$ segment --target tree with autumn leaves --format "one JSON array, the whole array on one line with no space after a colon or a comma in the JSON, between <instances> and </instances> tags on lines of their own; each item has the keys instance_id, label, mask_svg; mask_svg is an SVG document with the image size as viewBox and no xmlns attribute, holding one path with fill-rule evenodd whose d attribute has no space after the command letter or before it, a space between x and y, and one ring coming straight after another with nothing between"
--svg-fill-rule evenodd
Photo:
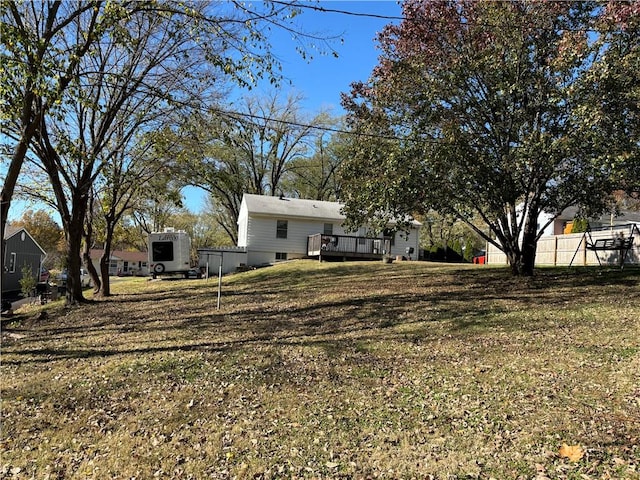
<instances>
[{"instance_id":1,"label":"tree with autumn leaves","mask_svg":"<svg viewBox=\"0 0 640 480\"><path fill-rule=\"evenodd\" d=\"M80 281L80 252L91 200L100 178L113 189L123 190L115 177L131 185L131 176L123 174L140 170L135 156L141 148L139 140L145 132L158 130L159 122L179 112L184 118L194 111L202 110L226 91L229 85L252 86L258 78L267 78L276 83L282 76L267 35L269 28L283 28L298 36L290 21L300 12L294 2L262 2L258 5L204 1L184 2L172 0L67 2L58 0L44 2L2 1L0 8L0 120L2 127L2 146L11 156L0 194L0 239L3 233L16 186L26 163L32 163L46 174L64 227L68 273L67 303L84 302ZM144 179L158 172L158 165L147 165ZM119 211L121 195L111 194L112 206ZM115 223L118 215L111 212L107 221Z\"/></svg>"},{"instance_id":2,"label":"tree with autumn leaves","mask_svg":"<svg viewBox=\"0 0 640 480\"><path fill-rule=\"evenodd\" d=\"M639 3L551 2L407 1L403 2L403 22L387 26L379 35L381 57L368 82L353 83L351 94L342 96L354 137L350 145L350 157L343 171L345 213L354 226L374 216L381 226L391 219L408 219L433 209L462 219L483 238L505 252L514 275L533 275L536 246L544 226L537 223L541 211L558 214L568 206L579 205L584 215L606 210L611 193L618 188L637 188L639 155L638 106L639 39L638 30Z\"/></svg>"}]
</instances>

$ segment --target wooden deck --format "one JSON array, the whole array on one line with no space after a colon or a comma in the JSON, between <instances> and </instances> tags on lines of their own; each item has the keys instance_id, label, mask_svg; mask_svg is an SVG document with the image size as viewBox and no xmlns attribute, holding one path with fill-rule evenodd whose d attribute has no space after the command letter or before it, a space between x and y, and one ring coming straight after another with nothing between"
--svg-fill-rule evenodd
<instances>
[{"instance_id":1,"label":"wooden deck","mask_svg":"<svg viewBox=\"0 0 640 480\"><path fill-rule=\"evenodd\" d=\"M308 237L308 257L317 257L321 260L326 259L340 259L344 260L353 259L367 259L371 260L382 259L383 255L390 251L391 244L390 239L386 238L360 237L356 236L315 234Z\"/></svg>"}]
</instances>

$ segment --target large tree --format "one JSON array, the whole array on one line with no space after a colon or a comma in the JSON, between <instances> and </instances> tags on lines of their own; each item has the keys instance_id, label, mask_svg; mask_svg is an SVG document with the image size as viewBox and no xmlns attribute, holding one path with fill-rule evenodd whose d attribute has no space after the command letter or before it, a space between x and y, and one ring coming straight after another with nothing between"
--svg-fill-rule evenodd
<instances>
[{"instance_id":1,"label":"large tree","mask_svg":"<svg viewBox=\"0 0 640 480\"><path fill-rule=\"evenodd\" d=\"M168 3L163 11L138 11L126 15L109 36L93 47L91 54L81 59L66 94L61 98L60 115L45 118L32 141L34 152L48 174L65 231L68 275L67 300L73 302L83 301L82 289L78 288L82 242L89 198L96 181L101 175L111 177L112 194L107 205L107 247L119 212L122 195L112 189L122 188L122 183L114 181L114 176L123 175L131 159L136 133L154 127L169 109L196 107L212 86L216 75L205 60L213 51L224 52L217 32L209 32L207 22L199 23L205 15L205 9L182 11ZM190 24L194 28L198 27L203 40L208 40L211 48L200 48L190 31L184 27ZM107 251L102 266L102 293L109 294ZM67 33L82 36L83 24L75 24L76 31ZM217 70L220 57L219 53L212 65ZM111 172L105 172L106 165L112 167Z\"/></svg>"},{"instance_id":2,"label":"large tree","mask_svg":"<svg viewBox=\"0 0 640 480\"><path fill-rule=\"evenodd\" d=\"M301 111L299 95L290 95L284 99L275 92L265 97L245 97L235 112L222 111L217 108L212 109L207 116L191 122L191 126L178 134L182 137L178 151L168 150L167 155L181 157L185 180L207 191L216 209L219 224L226 231L233 243L237 243L237 221L243 194L277 195L283 192L285 178L293 163L312 154L314 134L318 131L312 127L320 122L307 119Z\"/></svg>"},{"instance_id":3,"label":"large tree","mask_svg":"<svg viewBox=\"0 0 640 480\"><path fill-rule=\"evenodd\" d=\"M387 26L379 37L382 54L369 82L354 83L351 96L343 96L353 131L361 135L353 142L352 156L345 170L347 213L353 223L370 216L402 218L432 208L463 220L481 236L504 251L515 275L533 275L537 241L544 227L537 223L541 211L557 214L570 205L581 205L586 213L603 209L614 184L613 169L601 161L600 137L583 135L585 111L591 99L581 82L598 61L608 44L595 42L595 26L607 8L592 2L499 2L414 0L403 3L403 22ZM619 29L613 18L609 25ZM479 217L485 226L476 225Z\"/></svg>"},{"instance_id":4,"label":"large tree","mask_svg":"<svg viewBox=\"0 0 640 480\"><path fill-rule=\"evenodd\" d=\"M63 221L68 250L69 281L66 301L73 302L83 301L79 281L81 241L91 188L105 166L119 156L126 155L135 133L145 128L152 128L162 109L168 112L178 109L197 108L211 98L211 92L220 87L220 79L230 78L241 85L249 85L261 75L278 78L273 69L275 61L268 48L268 40L261 28L264 24L280 25L291 16L291 4L265 3L258 12L240 3L227 4L204 2L186 4L169 0L165 2L135 2L133 9L119 3L95 4L89 12L97 12L97 19L82 13L71 16L60 28L61 35L46 45L52 50L70 51L71 65L63 73L67 76L64 91L55 90L56 115L50 115L50 99L41 95L38 87L28 87L36 92L28 103L39 116L27 143L50 177L52 190ZM40 23L50 18L54 24L57 20L56 13L11 2L12 37L21 38L30 46L33 41L38 46ZM9 138L16 143L16 156L24 140L22 116L8 116ZM77 53L76 45L86 46L88 32L93 32L93 24L106 16L112 19L107 26L97 30L86 47L91 55ZM14 64L19 65L25 54L22 49L9 49L7 57ZM16 103L12 111L17 112L21 104ZM2 78L14 81L10 74ZM118 133L124 141L116 141ZM5 186L10 186L11 174Z\"/></svg>"},{"instance_id":5,"label":"large tree","mask_svg":"<svg viewBox=\"0 0 640 480\"><path fill-rule=\"evenodd\" d=\"M296 159L290 163L285 179L282 183L283 192L294 197L330 201L337 201L340 196L341 184L339 171L343 159L342 148L344 144L341 137L345 134L340 134L340 122L324 114L320 114L314 121L314 127L318 127L313 133L314 143L309 156Z\"/></svg>"},{"instance_id":6,"label":"large tree","mask_svg":"<svg viewBox=\"0 0 640 480\"><path fill-rule=\"evenodd\" d=\"M581 135L585 138L593 138L591 142L594 146L594 155L598 156L602 164L607 165L613 172L621 190L636 198L640 198L640 2L610 2L602 12L594 26L599 34L593 48L595 59L581 77L577 87L587 100L582 107L580 114L582 121L579 125Z\"/></svg>"},{"instance_id":7,"label":"large tree","mask_svg":"<svg viewBox=\"0 0 640 480\"><path fill-rule=\"evenodd\" d=\"M75 76L78 65L98 39L120 20L122 13L144 5L137 2L124 2L116 6L100 1L74 2L52 1L26 2L4 1L0 4L0 87L2 131L6 135L11 134L10 161L0 194L0 239L4 239L4 232L12 199L19 176L33 137L46 116L56 111L61 98ZM83 27L82 35L68 36L69 28L80 23ZM4 262L4 240L1 242L0 261Z\"/></svg>"}]
</instances>

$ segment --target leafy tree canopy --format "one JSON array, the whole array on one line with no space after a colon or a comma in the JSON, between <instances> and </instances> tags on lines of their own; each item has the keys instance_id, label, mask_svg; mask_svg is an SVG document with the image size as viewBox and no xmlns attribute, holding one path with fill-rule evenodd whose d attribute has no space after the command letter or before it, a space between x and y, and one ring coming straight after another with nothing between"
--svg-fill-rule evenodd
<instances>
[{"instance_id":1,"label":"leafy tree canopy","mask_svg":"<svg viewBox=\"0 0 640 480\"><path fill-rule=\"evenodd\" d=\"M569 205L580 205L585 215L604 210L614 188L633 178L637 167L638 131L630 112L637 112L637 89L626 95L626 89L637 76L637 4L578 2L497 2L412 0L403 3L403 22L387 26L378 37L382 53L369 81L355 83L343 100L355 137L350 158L343 172L347 216L356 223L375 216L383 223L391 217L404 219L432 208L463 220L481 236L505 252L515 275L532 275L536 245L544 227L536 224L541 211L558 214ZM613 90L601 102L593 102L602 92L604 78ZM627 61L632 65L617 68Z\"/></svg>"}]
</instances>

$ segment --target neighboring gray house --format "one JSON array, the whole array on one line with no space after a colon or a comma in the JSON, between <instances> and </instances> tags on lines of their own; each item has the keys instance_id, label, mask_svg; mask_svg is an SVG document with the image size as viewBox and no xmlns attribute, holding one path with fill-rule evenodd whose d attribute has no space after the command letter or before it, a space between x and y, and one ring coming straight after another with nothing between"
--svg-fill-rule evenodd
<instances>
[{"instance_id":1,"label":"neighboring gray house","mask_svg":"<svg viewBox=\"0 0 640 480\"><path fill-rule=\"evenodd\" d=\"M38 282L40 275L40 270L46 253L27 231L22 227L15 229L8 227L5 233L5 240L6 244L5 253L5 258L3 259L2 284L1 290L3 295L10 293L17 293L21 291L20 280L23 275L23 270L25 266L29 268L32 274Z\"/></svg>"},{"instance_id":2,"label":"neighboring gray house","mask_svg":"<svg viewBox=\"0 0 640 480\"><path fill-rule=\"evenodd\" d=\"M311 245L313 237L322 242L322 251L350 258L375 258L384 254L393 256L406 255L408 248L412 248L414 259L417 255L420 223L415 221L407 237L402 233L391 234L374 238L369 237L366 228L362 228L355 234L347 232L342 227L345 217L341 212L342 204L334 202L245 194L241 204L238 222L238 247L247 248L247 264L253 266L318 255ZM341 246L352 245L354 250L343 250Z\"/></svg>"}]
</instances>

